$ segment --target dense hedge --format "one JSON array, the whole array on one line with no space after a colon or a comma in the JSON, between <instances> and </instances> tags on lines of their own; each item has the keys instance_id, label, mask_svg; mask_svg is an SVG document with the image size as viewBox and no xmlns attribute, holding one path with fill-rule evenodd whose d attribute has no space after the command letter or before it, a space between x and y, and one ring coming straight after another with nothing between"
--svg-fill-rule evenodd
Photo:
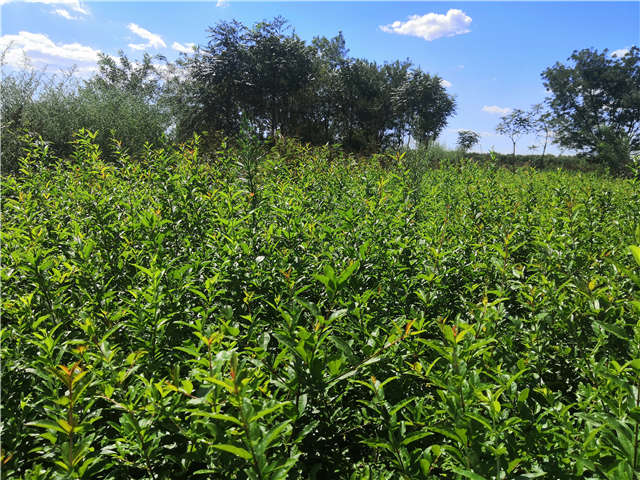
<instances>
[{"instance_id":1,"label":"dense hedge","mask_svg":"<svg viewBox=\"0 0 640 480\"><path fill-rule=\"evenodd\" d=\"M594 172L603 173L607 170L606 166L594 159L590 159L584 156L580 157L572 155L553 155L547 154L543 157L541 154L516 155L506 154L494 153L472 153L467 156L473 160L482 163L497 163L503 166L512 167L517 167L530 166L539 169L553 169L560 168L572 171Z\"/></svg>"},{"instance_id":2,"label":"dense hedge","mask_svg":"<svg viewBox=\"0 0 640 480\"><path fill-rule=\"evenodd\" d=\"M640 342L640 252L634 261L628 246L640 244L640 188L631 180L527 168L515 171L471 162L424 169L418 160L398 156L386 162L359 162L326 149L311 149L284 141L267 152L248 139L236 150L223 146L210 162L203 162L196 143L152 151L142 158L105 160L87 132L82 132L68 161L42 160L46 152L34 144L18 173L2 178L2 478L190 479L195 478L500 478L633 478L640 471L638 449Z\"/></svg>"}]
</instances>

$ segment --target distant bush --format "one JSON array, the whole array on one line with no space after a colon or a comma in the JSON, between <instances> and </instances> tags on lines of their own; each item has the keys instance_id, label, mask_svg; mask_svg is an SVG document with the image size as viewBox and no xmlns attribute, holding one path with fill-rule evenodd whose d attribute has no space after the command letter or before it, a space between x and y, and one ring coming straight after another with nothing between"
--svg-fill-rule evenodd
<instances>
[{"instance_id":1,"label":"distant bush","mask_svg":"<svg viewBox=\"0 0 640 480\"><path fill-rule=\"evenodd\" d=\"M496 162L501 165L508 166L531 166L544 169L549 168L563 168L569 170L591 171L598 170L598 167L589 163L586 159L580 157L569 155L554 155L546 154L543 159L540 155L535 154L521 155L515 154L515 160L513 155L509 154L495 153L494 151L493 156L489 153L471 153L467 156L479 162Z\"/></svg>"},{"instance_id":2,"label":"distant bush","mask_svg":"<svg viewBox=\"0 0 640 480\"><path fill-rule=\"evenodd\" d=\"M109 151L112 136L122 141L122 147L132 152L140 152L145 143L157 144L169 126L169 118L160 106L136 90L125 88L119 84L95 81L101 76L94 77L91 81L81 81L71 73L50 75L32 68L26 68L20 71L9 72L4 76L0 91L2 119L1 129L2 141L2 170L6 173L16 170L24 145L20 138L27 133L32 137L40 136L49 146L51 154L63 157L72 153L73 132L83 128L98 132L96 142L104 152Z\"/></svg>"},{"instance_id":3,"label":"distant bush","mask_svg":"<svg viewBox=\"0 0 640 480\"><path fill-rule=\"evenodd\" d=\"M438 143L433 143L428 146L420 146L399 152L404 154L405 164L417 165L435 168L449 164L457 164L466 159L485 165L494 164L510 168L517 167L530 166L540 169L555 169L560 168L572 171L579 171L604 172L606 168L602 164L594 159L583 156L563 155L554 155L546 154L543 159L541 155L532 154L528 155L515 155L492 152L482 153L464 153L460 150L450 150ZM390 158L399 154L386 155ZM388 164L393 162L382 162Z\"/></svg>"}]
</instances>

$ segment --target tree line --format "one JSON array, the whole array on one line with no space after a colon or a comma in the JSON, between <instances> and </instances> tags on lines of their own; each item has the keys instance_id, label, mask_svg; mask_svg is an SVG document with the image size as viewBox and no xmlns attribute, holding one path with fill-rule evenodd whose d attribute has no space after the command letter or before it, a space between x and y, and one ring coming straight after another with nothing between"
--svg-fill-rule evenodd
<instances>
[{"instance_id":1,"label":"tree line","mask_svg":"<svg viewBox=\"0 0 640 480\"><path fill-rule=\"evenodd\" d=\"M446 91L441 78L423 71L408 60L381 64L350 56L342 32L332 38L316 37L309 43L302 40L282 17L248 26L236 21L221 22L208 29L208 42L173 62L146 54L140 61L132 61L121 51L118 57L100 55L96 73L86 81L71 75L52 77L27 69L5 75L0 90L2 101L2 160L4 172L17 165L24 134L42 137L53 155L64 156L71 154L73 133L83 127L98 132L97 142L106 151L116 142L137 154L147 146L189 139L195 133L207 132L211 149L223 137L234 137L247 130L263 138L279 136L293 137L312 144L340 144L347 151L365 153L433 143L456 111L456 99ZM544 138L543 157L550 141L621 170L640 147L640 49L632 47L625 56L615 57L590 49L574 52L567 65L558 63L541 73L550 97L527 111L516 109L501 118L496 131L511 138L514 156L517 140L522 134L534 132ZM459 133L459 148L465 152L478 143L479 135L466 129Z\"/></svg>"},{"instance_id":2,"label":"tree line","mask_svg":"<svg viewBox=\"0 0 640 480\"><path fill-rule=\"evenodd\" d=\"M26 130L37 133L50 142L52 149L63 155L69 153L71 132L81 127L99 130L98 142L107 149L112 135L134 150L140 150L145 142L158 143L164 135L183 142L198 131L233 138L244 128L264 138L282 135L314 144L339 144L348 151L367 153L404 146L411 140L416 143L434 142L457 107L453 96L447 93L440 77L424 72L408 60L382 64L350 56L342 32L332 38L316 37L308 44L299 38L284 19L278 18L248 27L237 21L221 22L208 29L208 43L172 63L161 57L144 56L141 62L133 62L121 51L118 59L101 54L97 73L88 81L67 80L48 83L33 72L14 75L2 87L2 96L14 100L3 106L3 134L12 135L15 145L18 132Z\"/></svg>"}]
</instances>

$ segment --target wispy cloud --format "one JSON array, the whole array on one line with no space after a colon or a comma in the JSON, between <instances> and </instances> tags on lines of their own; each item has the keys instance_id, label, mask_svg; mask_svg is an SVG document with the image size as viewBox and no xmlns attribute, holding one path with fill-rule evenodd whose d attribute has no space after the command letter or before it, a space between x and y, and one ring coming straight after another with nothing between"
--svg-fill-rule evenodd
<instances>
[{"instance_id":1,"label":"wispy cloud","mask_svg":"<svg viewBox=\"0 0 640 480\"><path fill-rule=\"evenodd\" d=\"M56 6L64 6L69 9L77 13L84 15L88 15L89 11L88 9L81 0L0 0L0 5L21 1L27 3L37 3ZM59 14L57 10L51 13Z\"/></svg>"},{"instance_id":2,"label":"wispy cloud","mask_svg":"<svg viewBox=\"0 0 640 480\"><path fill-rule=\"evenodd\" d=\"M0 36L0 50L5 52L4 63L20 69L24 64L25 56L37 63L43 65L48 64L59 65L70 62L96 65L99 51L88 46L77 43L62 44L53 42L46 34L21 31L17 34Z\"/></svg>"},{"instance_id":3,"label":"wispy cloud","mask_svg":"<svg viewBox=\"0 0 640 480\"><path fill-rule=\"evenodd\" d=\"M229 4L229 0L217 0L216 7L227 7Z\"/></svg>"},{"instance_id":4,"label":"wispy cloud","mask_svg":"<svg viewBox=\"0 0 640 480\"><path fill-rule=\"evenodd\" d=\"M501 107L493 105L494 106L484 106L482 107L482 111L492 114L496 114L505 115L511 112L512 109L508 107Z\"/></svg>"},{"instance_id":5,"label":"wispy cloud","mask_svg":"<svg viewBox=\"0 0 640 480\"><path fill-rule=\"evenodd\" d=\"M622 57L628 53L630 49L628 48L621 48L623 49L618 49L611 52L611 56Z\"/></svg>"},{"instance_id":6,"label":"wispy cloud","mask_svg":"<svg viewBox=\"0 0 640 480\"><path fill-rule=\"evenodd\" d=\"M452 83L444 79L441 79L440 82L442 86L446 88L450 88L452 85Z\"/></svg>"},{"instance_id":7,"label":"wispy cloud","mask_svg":"<svg viewBox=\"0 0 640 480\"><path fill-rule=\"evenodd\" d=\"M184 53L192 53L195 46L195 43L190 43L182 44L177 42L173 42L171 48L179 52Z\"/></svg>"},{"instance_id":8,"label":"wispy cloud","mask_svg":"<svg viewBox=\"0 0 640 480\"><path fill-rule=\"evenodd\" d=\"M396 21L388 25L384 25L379 27L383 32L420 37L424 39L430 41L444 37L450 37L470 32L469 26L473 20L459 9L450 9L446 15L433 13L429 13L421 16L417 15L410 16L407 21Z\"/></svg>"},{"instance_id":9,"label":"wispy cloud","mask_svg":"<svg viewBox=\"0 0 640 480\"><path fill-rule=\"evenodd\" d=\"M61 16L66 19L69 20L77 20L80 18L70 14L67 10L62 8L58 8L53 11L54 14Z\"/></svg>"},{"instance_id":10,"label":"wispy cloud","mask_svg":"<svg viewBox=\"0 0 640 480\"><path fill-rule=\"evenodd\" d=\"M147 30L141 27L134 23L129 23L128 28L131 32L143 39L148 41L147 43L135 44L129 44L128 46L133 49L138 50L143 50L147 48L153 48L166 47L166 43L162 39L160 35L154 34Z\"/></svg>"}]
</instances>

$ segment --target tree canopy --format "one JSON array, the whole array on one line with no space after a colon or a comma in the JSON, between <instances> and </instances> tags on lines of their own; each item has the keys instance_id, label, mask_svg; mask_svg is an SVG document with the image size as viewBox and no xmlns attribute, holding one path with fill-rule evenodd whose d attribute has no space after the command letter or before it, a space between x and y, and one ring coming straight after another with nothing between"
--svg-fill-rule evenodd
<instances>
[{"instance_id":1,"label":"tree canopy","mask_svg":"<svg viewBox=\"0 0 640 480\"><path fill-rule=\"evenodd\" d=\"M544 84L550 93L549 103L554 119L556 134L556 140L560 145L585 153L598 156L615 168L621 168L629 159L631 152L640 150L640 48L634 46L623 57L610 57L606 48L602 53L592 49L576 50L569 58L569 65L558 63L542 72Z\"/></svg>"},{"instance_id":2,"label":"tree canopy","mask_svg":"<svg viewBox=\"0 0 640 480\"><path fill-rule=\"evenodd\" d=\"M308 45L296 35L284 19L277 17L271 21L259 23L250 28L236 21L219 23L209 29L209 44L187 61L193 96L192 108L200 110L197 122L198 129L221 131L228 136L237 133L242 119L248 120L257 132L265 136L274 136L277 132L316 144L341 143L347 150L372 151L389 146L400 146L410 134L419 144L433 141L447 124L447 120L455 111L455 99L446 92L439 77L430 75L414 67L409 61L380 64L366 60L350 58L342 33L331 39L317 37Z\"/></svg>"},{"instance_id":3,"label":"tree canopy","mask_svg":"<svg viewBox=\"0 0 640 480\"><path fill-rule=\"evenodd\" d=\"M507 136L511 140L513 147L512 155L515 159L516 149L516 143L518 138L522 135L531 132L533 127L529 114L521 109L516 109L502 117L496 128L496 133Z\"/></svg>"},{"instance_id":4,"label":"tree canopy","mask_svg":"<svg viewBox=\"0 0 640 480\"><path fill-rule=\"evenodd\" d=\"M471 130L459 130L458 133L458 138L457 143L458 147L462 152L466 152L479 143L480 139L480 135L476 132Z\"/></svg>"}]
</instances>

